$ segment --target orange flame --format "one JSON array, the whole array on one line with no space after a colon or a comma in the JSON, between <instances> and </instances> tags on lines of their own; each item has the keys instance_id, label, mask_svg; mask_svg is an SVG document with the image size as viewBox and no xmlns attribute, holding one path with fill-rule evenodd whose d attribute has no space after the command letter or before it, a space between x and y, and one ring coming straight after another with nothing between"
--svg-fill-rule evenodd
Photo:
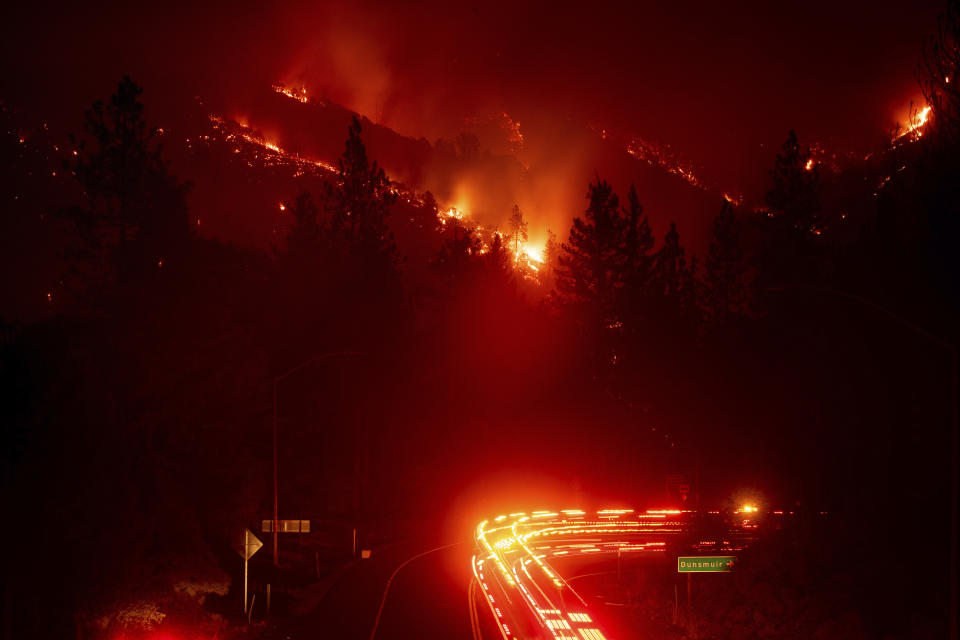
<instances>
[{"instance_id":1,"label":"orange flame","mask_svg":"<svg viewBox=\"0 0 960 640\"><path fill-rule=\"evenodd\" d=\"M272 89L276 92L303 103L309 103L310 99L307 94L306 88L292 89L278 83L273 85L272 84Z\"/></svg>"},{"instance_id":2,"label":"orange flame","mask_svg":"<svg viewBox=\"0 0 960 640\"><path fill-rule=\"evenodd\" d=\"M923 133L923 129L930 119L932 107L927 105L911 114L908 125L895 139L899 139L909 135L914 139L921 137Z\"/></svg>"},{"instance_id":3,"label":"orange flame","mask_svg":"<svg viewBox=\"0 0 960 640\"><path fill-rule=\"evenodd\" d=\"M296 153L286 151L279 143L267 140L249 125L245 118L227 119L211 113L209 119L217 136L202 136L206 141L220 137L223 141L233 145L233 152L237 154L241 152L240 146L245 143L256 147L267 152L265 156L255 156L271 165L279 161L289 162L298 168L296 175L301 175L305 169L320 169L323 173L335 174L338 170L334 164L326 161L304 157ZM469 214L460 206L448 205L438 209L437 216L442 226L446 227L452 219L459 228L471 230L480 241L480 253L488 253L493 235L500 232L486 230L478 223L469 219ZM539 284L537 276L544 262L543 254L545 247L535 248L528 243L507 243L506 248L513 256L514 267L527 279ZM304 104L323 104L310 98L305 88L293 89L279 83L271 86L274 91ZM424 203L423 196L415 191L405 189L397 183L392 183L390 191L408 204L421 207ZM522 147L523 137L518 123L504 113L503 117L512 135L510 142ZM278 205L281 213L288 208L282 202Z\"/></svg>"}]
</instances>

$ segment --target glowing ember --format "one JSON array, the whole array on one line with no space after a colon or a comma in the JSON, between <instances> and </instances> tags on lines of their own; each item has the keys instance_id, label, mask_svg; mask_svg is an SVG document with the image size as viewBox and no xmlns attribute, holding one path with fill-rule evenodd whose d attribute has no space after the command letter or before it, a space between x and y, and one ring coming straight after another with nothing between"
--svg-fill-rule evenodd
<instances>
[{"instance_id":1,"label":"glowing ember","mask_svg":"<svg viewBox=\"0 0 960 640\"><path fill-rule=\"evenodd\" d=\"M272 89L278 93L303 103L309 103L310 99L307 94L307 90L302 87L298 89L291 89L279 83L272 85Z\"/></svg>"},{"instance_id":2,"label":"glowing ember","mask_svg":"<svg viewBox=\"0 0 960 640\"><path fill-rule=\"evenodd\" d=\"M520 128L520 123L514 120L505 112L502 115L502 116L510 133L508 140L511 144L515 145L518 150L523 150L524 138Z\"/></svg>"},{"instance_id":3,"label":"glowing ember","mask_svg":"<svg viewBox=\"0 0 960 640\"><path fill-rule=\"evenodd\" d=\"M743 201L743 196L740 194L735 195L731 195L727 193L723 193L723 198L729 203L733 205L738 206L742 205Z\"/></svg>"},{"instance_id":4,"label":"glowing ember","mask_svg":"<svg viewBox=\"0 0 960 640\"><path fill-rule=\"evenodd\" d=\"M331 173L336 172L336 167L328 162L304 158L298 154L287 152L277 144L266 140L255 132L252 128L240 122L234 121L229 122L217 115L208 116L213 124L216 131L225 133L224 141L235 142L242 141L260 147L285 160L301 166L307 165L318 168L325 172ZM240 148L236 147L232 150L239 155Z\"/></svg>"},{"instance_id":5,"label":"glowing ember","mask_svg":"<svg viewBox=\"0 0 960 640\"><path fill-rule=\"evenodd\" d=\"M706 186L695 174L692 165L686 162L667 146L659 146L649 142L637 136L627 137L624 143L625 148L628 154L653 166L658 166L670 173L678 176L694 187L703 190L707 190ZM600 135L606 140L612 136L611 132L603 130Z\"/></svg>"}]
</instances>

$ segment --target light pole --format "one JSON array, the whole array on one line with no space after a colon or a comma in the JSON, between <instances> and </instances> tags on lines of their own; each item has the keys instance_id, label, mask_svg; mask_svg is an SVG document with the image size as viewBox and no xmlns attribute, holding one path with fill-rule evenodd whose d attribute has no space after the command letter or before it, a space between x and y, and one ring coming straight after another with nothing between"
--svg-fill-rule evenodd
<instances>
[{"instance_id":1,"label":"light pole","mask_svg":"<svg viewBox=\"0 0 960 640\"><path fill-rule=\"evenodd\" d=\"M272 531L273 535L273 565L278 567L278 526L279 522L278 495L278 386L281 381L313 363L320 360L336 356L362 355L360 352L346 351L339 351L319 354L312 357L273 379L273 487L274 498Z\"/></svg>"}]
</instances>

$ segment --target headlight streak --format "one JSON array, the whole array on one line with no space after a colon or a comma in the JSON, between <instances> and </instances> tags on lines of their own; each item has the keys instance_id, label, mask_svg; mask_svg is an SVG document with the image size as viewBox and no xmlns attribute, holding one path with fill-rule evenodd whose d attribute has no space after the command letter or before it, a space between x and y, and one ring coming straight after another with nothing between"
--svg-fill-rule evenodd
<instances>
[{"instance_id":1,"label":"headlight streak","mask_svg":"<svg viewBox=\"0 0 960 640\"><path fill-rule=\"evenodd\" d=\"M498 609L494 606L494 597L490 594L488 585L482 578L482 574L479 570L483 566L483 561L476 561L476 556L473 556L472 562L472 566L475 580L480 584L483 590L484 599L487 603L493 615L498 622L497 626L501 633L503 640L509 640L511 636L508 626L499 619L503 616L498 615Z\"/></svg>"},{"instance_id":2,"label":"headlight streak","mask_svg":"<svg viewBox=\"0 0 960 640\"><path fill-rule=\"evenodd\" d=\"M489 520L481 521L476 530L479 560L474 563L479 581L497 624L505 638L513 638L506 619L521 626L517 633L521 637L536 635L561 640L606 640L586 602L550 563L551 558L566 559L578 556L596 556L642 553L667 553L667 539L689 531L690 519L698 517L696 511L684 509L651 509L641 512L631 509L601 509L590 514L580 509L544 510L511 513L494 517L495 526L488 529ZM697 549L735 551L743 548L743 542L718 538L693 545ZM565 592L575 595L578 611L571 610L564 601ZM492 581L482 573L486 562L496 566ZM731 514L740 519L747 509L738 509ZM751 505L750 515L757 518L759 510ZM495 588L500 589L496 601L491 591ZM770 516L783 517L782 512L770 512ZM703 516L720 512L700 512ZM519 602L510 595L520 595ZM732 532L734 536L747 535Z\"/></svg>"},{"instance_id":3,"label":"headlight streak","mask_svg":"<svg viewBox=\"0 0 960 640\"><path fill-rule=\"evenodd\" d=\"M529 580L536 588L543 598L544 601L549 605L552 610L555 606L550 598L541 588L534 578L530 574L526 567L526 563L521 563L521 568ZM537 605L536 601L528 590L524 588L524 593L528 600L543 622L547 622L542 611ZM514 574L518 581L520 581L519 576L516 571L516 567L514 567Z\"/></svg>"},{"instance_id":4,"label":"headlight streak","mask_svg":"<svg viewBox=\"0 0 960 640\"><path fill-rule=\"evenodd\" d=\"M496 567L497 581L508 601L511 590L519 595L539 627L539 632L557 640L605 639L589 612L587 603L549 563L549 558L579 555L637 552L665 552L666 543L662 538L683 531L684 511L672 509L650 510L639 513L632 509L604 509L590 514L580 509L564 509L559 511L541 510L500 515L492 519L496 526L488 528L490 520L481 521L476 530L479 561L474 561L474 570L498 627L506 639L512 637L506 623L507 609L514 615L521 615L508 604L496 604L489 581L483 574L484 563L489 562ZM565 591L572 593L582 611L562 610L555 605L555 597ZM537 571L530 570L533 564L537 565Z\"/></svg>"}]
</instances>

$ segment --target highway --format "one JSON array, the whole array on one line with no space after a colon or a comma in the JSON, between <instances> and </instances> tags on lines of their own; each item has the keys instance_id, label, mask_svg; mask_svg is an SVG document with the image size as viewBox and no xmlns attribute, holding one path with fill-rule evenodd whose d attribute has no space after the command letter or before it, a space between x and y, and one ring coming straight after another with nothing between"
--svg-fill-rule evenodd
<instances>
[{"instance_id":1,"label":"highway","mask_svg":"<svg viewBox=\"0 0 960 640\"><path fill-rule=\"evenodd\" d=\"M477 590L482 597L486 616L495 622L498 637L507 640L518 638L542 638L558 640L604 640L610 638L603 621L570 582L583 561L608 559L618 563L625 555L666 554L671 544L678 545L690 531L689 523L697 513L683 510L657 510L609 509L588 513L582 510L569 509L558 511L540 511L504 514L478 524L475 531L476 551L471 561ZM752 538L750 514L738 512L734 515L742 516L741 525L725 532L721 539L687 541L689 551L695 553L699 550L731 552L742 549ZM480 611L470 612L474 638L484 637L480 624Z\"/></svg>"},{"instance_id":2,"label":"highway","mask_svg":"<svg viewBox=\"0 0 960 640\"><path fill-rule=\"evenodd\" d=\"M387 640L415 637L429 631L434 637L470 639L472 634L467 597L470 585L469 564L471 540L465 536L459 543L442 545L417 539L375 550L370 559L357 560L341 575L312 612L280 624L271 637L286 640L318 640L328 638L356 640ZM493 638L496 631L492 622L485 622L484 638Z\"/></svg>"},{"instance_id":3,"label":"highway","mask_svg":"<svg viewBox=\"0 0 960 640\"><path fill-rule=\"evenodd\" d=\"M616 572L620 560L634 568L642 567L644 558L661 562L681 548L692 553L736 552L754 538L748 519L736 520L736 526L723 525L724 534L708 541L691 535L691 522L699 516L693 511L612 509L591 512L569 509L506 514L478 523L471 539L444 544L415 539L376 551L370 560L359 560L343 573L312 613L276 628L276 637L293 640L333 637L361 640L387 640L429 633L432 637L497 640L537 638L571 640L623 639L628 633L611 634L610 628L624 629L624 622L610 619L615 614L591 593L580 593L602 576Z\"/></svg>"}]
</instances>

